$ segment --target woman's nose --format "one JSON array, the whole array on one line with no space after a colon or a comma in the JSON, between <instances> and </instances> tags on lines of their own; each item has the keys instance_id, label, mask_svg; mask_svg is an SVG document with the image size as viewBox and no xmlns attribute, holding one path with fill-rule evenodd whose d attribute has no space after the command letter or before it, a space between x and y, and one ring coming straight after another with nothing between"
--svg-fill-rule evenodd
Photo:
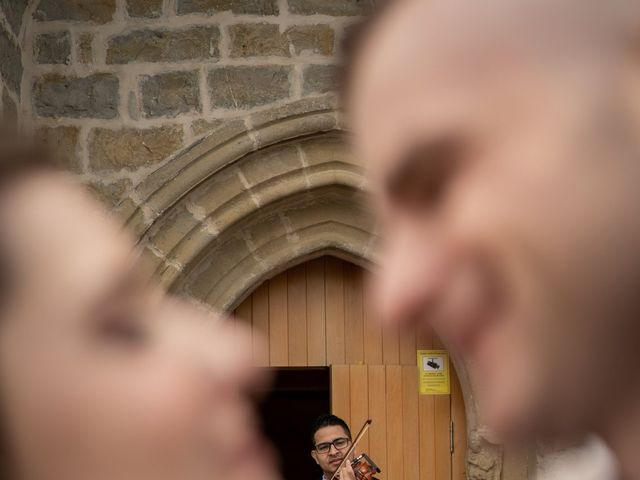
<instances>
[{"instance_id":1,"label":"woman's nose","mask_svg":"<svg viewBox=\"0 0 640 480\"><path fill-rule=\"evenodd\" d=\"M175 348L179 355L186 359L203 372L211 383L221 392L231 390L236 391L259 390L265 387L266 382L252 365L252 335L248 328L234 324L213 312L207 312L188 304L179 301L171 300L166 302L162 314L167 316L166 339Z\"/></svg>"}]
</instances>

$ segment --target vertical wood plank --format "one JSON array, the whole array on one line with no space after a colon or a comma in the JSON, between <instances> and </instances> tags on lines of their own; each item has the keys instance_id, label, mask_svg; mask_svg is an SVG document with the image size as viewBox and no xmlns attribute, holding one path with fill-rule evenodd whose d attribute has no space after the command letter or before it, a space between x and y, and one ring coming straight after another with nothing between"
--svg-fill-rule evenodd
<instances>
[{"instance_id":1,"label":"vertical wood plank","mask_svg":"<svg viewBox=\"0 0 640 480\"><path fill-rule=\"evenodd\" d=\"M327 355L327 361L329 365L345 363L345 330L344 307L344 290L343 267L344 262L334 257L326 257L325 262L326 321Z\"/></svg>"},{"instance_id":2,"label":"vertical wood plank","mask_svg":"<svg viewBox=\"0 0 640 480\"><path fill-rule=\"evenodd\" d=\"M270 350L270 366L287 366L289 361L288 354L288 331L287 308L287 272L283 272L269 281L269 320L270 328L269 332Z\"/></svg>"},{"instance_id":3,"label":"vertical wood plank","mask_svg":"<svg viewBox=\"0 0 640 480\"><path fill-rule=\"evenodd\" d=\"M364 365L350 365L350 413L352 434L356 435L360 428L369 417L368 398L368 378L367 367ZM358 445L357 452L369 452L369 436L367 433L363 438Z\"/></svg>"},{"instance_id":4,"label":"vertical wood plank","mask_svg":"<svg viewBox=\"0 0 640 480\"><path fill-rule=\"evenodd\" d=\"M416 345L417 349L431 349L433 346L433 336L432 329L429 327L418 326L416 329ZM417 357L415 360L417 361Z\"/></svg>"},{"instance_id":5,"label":"vertical wood plank","mask_svg":"<svg viewBox=\"0 0 640 480\"><path fill-rule=\"evenodd\" d=\"M435 418L436 446L436 480L451 480L452 474L452 456L450 450L450 427L452 418L451 415L451 395L439 395L434 397ZM433 349L444 349L445 347L443 343L435 332L433 334Z\"/></svg>"},{"instance_id":6,"label":"vertical wood plank","mask_svg":"<svg viewBox=\"0 0 640 480\"><path fill-rule=\"evenodd\" d=\"M288 366L307 366L307 304L306 268L304 264L293 267L287 271L287 299L288 307L287 311L288 329Z\"/></svg>"},{"instance_id":7,"label":"vertical wood plank","mask_svg":"<svg viewBox=\"0 0 640 480\"><path fill-rule=\"evenodd\" d=\"M252 296L250 295L238 306L234 312L234 316L236 320L236 324L242 324L240 325L251 326L252 324Z\"/></svg>"},{"instance_id":8,"label":"vertical wood plank","mask_svg":"<svg viewBox=\"0 0 640 480\"><path fill-rule=\"evenodd\" d=\"M325 299L325 275L324 258L321 258L312 260L307 263L307 330L308 365L312 366L323 366L327 365L326 356L326 332L325 328L326 324Z\"/></svg>"},{"instance_id":9,"label":"vertical wood plank","mask_svg":"<svg viewBox=\"0 0 640 480\"><path fill-rule=\"evenodd\" d=\"M332 413L340 417L349 425L351 425L350 406L350 369L348 365L332 365L331 370L331 397Z\"/></svg>"},{"instance_id":10,"label":"vertical wood plank","mask_svg":"<svg viewBox=\"0 0 640 480\"><path fill-rule=\"evenodd\" d=\"M451 480L451 461L449 428L451 419L450 402L450 395L438 395L434 396L435 424L435 436L436 440L435 447L435 454L436 480Z\"/></svg>"},{"instance_id":11,"label":"vertical wood plank","mask_svg":"<svg viewBox=\"0 0 640 480\"><path fill-rule=\"evenodd\" d=\"M386 365L386 396L387 418L387 461L388 467L386 477L387 480L403 480L403 427L401 419L402 417L402 375L401 366L397 365Z\"/></svg>"},{"instance_id":12,"label":"vertical wood plank","mask_svg":"<svg viewBox=\"0 0 640 480\"><path fill-rule=\"evenodd\" d=\"M379 365L383 364L382 328L380 319L378 314L372 289L366 276L363 283L363 296L364 336L363 340L364 344L364 358L365 364L372 365Z\"/></svg>"},{"instance_id":13,"label":"vertical wood plank","mask_svg":"<svg viewBox=\"0 0 640 480\"><path fill-rule=\"evenodd\" d=\"M252 300L252 319L253 357L253 361L256 366L268 366L270 362L269 345L269 293L268 282L265 282L255 290L251 296Z\"/></svg>"},{"instance_id":14,"label":"vertical wood plank","mask_svg":"<svg viewBox=\"0 0 640 480\"><path fill-rule=\"evenodd\" d=\"M399 333L397 328L393 326L383 326L382 334L383 336L383 360L385 365L397 365L400 363L399 350Z\"/></svg>"},{"instance_id":15,"label":"vertical wood plank","mask_svg":"<svg viewBox=\"0 0 640 480\"><path fill-rule=\"evenodd\" d=\"M418 371L416 366L402 366L402 410L403 454L404 480L420 480L419 459L420 450L419 445L419 419L418 388Z\"/></svg>"},{"instance_id":16,"label":"vertical wood plank","mask_svg":"<svg viewBox=\"0 0 640 480\"><path fill-rule=\"evenodd\" d=\"M400 364L405 365L416 365L416 338L415 329L410 329L408 330L404 330L400 333L399 338L400 360Z\"/></svg>"},{"instance_id":17,"label":"vertical wood plank","mask_svg":"<svg viewBox=\"0 0 640 480\"><path fill-rule=\"evenodd\" d=\"M458 376L452 365L451 368L451 415L454 426L454 450L452 462L452 480L465 480L465 462L467 446L466 433L466 416L463 395Z\"/></svg>"},{"instance_id":18,"label":"vertical wood plank","mask_svg":"<svg viewBox=\"0 0 640 480\"><path fill-rule=\"evenodd\" d=\"M420 475L422 480L435 480L436 476L436 470L435 447L436 440L435 435L435 405L434 396L423 395L419 395L419 421L420 465ZM431 328L418 327L416 334L417 347L420 349L433 349L433 336Z\"/></svg>"},{"instance_id":19,"label":"vertical wood plank","mask_svg":"<svg viewBox=\"0 0 640 480\"><path fill-rule=\"evenodd\" d=\"M419 420L420 452L419 458L420 466L420 475L422 480L435 480L436 476L436 469L435 446L436 441L435 434L435 409L434 396L419 395Z\"/></svg>"},{"instance_id":20,"label":"vertical wood plank","mask_svg":"<svg viewBox=\"0 0 640 480\"><path fill-rule=\"evenodd\" d=\"M373 422L368 434L369 438L369 456L378 464L386 478L386 473L388 468L387 459L387 432L386 409L386 368L382 365L372 365L368 367L368 395L369 417Z\"/></svg>"},{"instance_id":21,"label":"vertical wood plank","mask_svg":"<svg viewBox=\"0 0 640 480\"><path fill-rule=\"evenodd\" d=\"M345 311L344 315L345 319L345 352L347 364L360 364L364 362L364 343L363 310L362 271L361 267L345 262L344 267L344 299Z\"/></svg>"}]
</instances>

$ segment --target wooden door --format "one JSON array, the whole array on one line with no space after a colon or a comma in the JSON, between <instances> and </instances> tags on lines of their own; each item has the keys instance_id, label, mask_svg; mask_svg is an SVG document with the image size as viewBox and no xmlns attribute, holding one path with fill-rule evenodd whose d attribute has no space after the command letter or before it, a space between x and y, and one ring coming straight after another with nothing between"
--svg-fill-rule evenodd
<instances>
[{"instance_id":1,"label":"wooden door","mask_svg":"<svg viewBox=\"0 0 640 480\"><path fill-rule=\"evenodd\" d=\"M466 424L463 398L457 377L452 367L451 396L422 396L418 394L416 349L443 348L437 337L427 332L413 332L403 333L380 326L364 283L365 272L362 268L334 257L322 257L296 266L263 283L239 305L235 312L236 321L248 323L256 333L254 359L256 365L277 367L300 366L332 366L332 411L347 421L356 432L367 418L373 418L373 426L361 446L383 469L382 480L463 480L466 449ZM257 347L266 338L266 349Z\"/></svg>"}]
</instances>

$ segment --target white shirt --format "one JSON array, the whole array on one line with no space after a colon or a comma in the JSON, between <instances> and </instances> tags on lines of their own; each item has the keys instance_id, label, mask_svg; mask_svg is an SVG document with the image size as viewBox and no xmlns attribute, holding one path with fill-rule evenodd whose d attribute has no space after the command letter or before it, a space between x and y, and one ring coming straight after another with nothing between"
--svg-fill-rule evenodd
<instances>
[{"instance_id":1,"label":"white shirt","mask_svg":"<svg viewBox=\"0 0 640 480\"><path fill-rule=\"evenodd\" d=\"M617 463L613 454L604 442L596 436L589 438L583 446L545 456L538 469L537 480L615 480L619 479Z\"/></svg>"}]
</instances>

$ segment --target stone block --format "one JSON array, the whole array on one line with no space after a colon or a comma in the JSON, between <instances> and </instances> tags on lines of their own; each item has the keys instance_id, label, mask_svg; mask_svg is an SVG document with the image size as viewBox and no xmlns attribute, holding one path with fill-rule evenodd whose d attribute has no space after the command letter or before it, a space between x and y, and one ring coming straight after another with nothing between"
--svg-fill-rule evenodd
<instances>
[{"instance_id":1,"label":"stone block","mask_svg":"<svg viewBox=\"0 0 640 480\"><path fill-rule=\"evenodd\" d=\"M159 18L163 12L163 0L127 0L126 6L128 15L135 18Z\"/></svg>"},{"instance_id":2,"label":"stone block","mask_svg":"<svg viewBox=\"0 0 640 480\"><path fill-rule=\"evenodd\" d=\"M309 97L269 109L253 113L251 116L251 122L255 129L267 124L275 122L282 121L295 117L297 122L303 121L301 117L310 114L335 111L338 107L338 103L336 97L332 95L322 95L324 96Z\"/></svg>"},{"instance_id":3,"label":"stone block","mask_svg":"<svg viewBox=\"0 0 640 480\"><path fill-rule=\"evenodd\" d=\"M120 203L127 192L131 187L131 181L127 179L123 179L110 183L93 182L88 184L89 190L93 193L96 198L107 206L111 208L118 205Z\"/></svg>"},{"instance_id":4,"label":"stone block","mask_svg":"<svg viewBox=\"0 0 640 480\"><path fill-rule=\"evenodd\" d=\"M69 64L71 55L71 34L67 31L39 34L36 38L34 48L34 55L38 63L43 64Z\"/></svg>"},{"instance_id":5,"label":"stone block","mask_svg":"<svg viewBox=\"0 0 640 480\"><path fill-rule=\"evenodd\" d=\"M281 56L287 57L290 56L289 45L286 37L279 32L279 25L266 23L245 23L230 26L229 30L231 41L231 49L230 53L231 57Z\"/></svg>"},{"instance_id":6,"label":"stone block","mask_svg":"<svg viewBox=\"0 0 640 480\"><path fill-rule=\"evenodd\" d=\"M250 186L258 185L258 184L272 180L280 176L286 175L303 169L303 165L297 148L293 145L276 146L264 149L244 157L239 166Z\"/></svg>"},{"instance_id":7,"label":"stone block","mask_svg":"<svg viewBox=\"0 0 640 480\"><path fill-rule=\"evenodd\" d=\"M52 21L59 20L89 22L100 24L104 24L111 21L116 9L116 0L41 0L32 17L38 21Z\"/></svg>"},{"instance_id":8,"label":"stone block","mask_svg":"<svg viewBox=\"0 0 640 480\"><path fill-rule=\"evenodd\" d=\"M225 121L219 119L209 120L203 119L199 119L194 121L191 125L191 130L194 136L199 137L209 133L220 127Z\"/></svg>"},{"instance_id":9,"label":"stone block","mask_svg":"<svg viewBox=\"0 0 640 480\"><path fill-rule=\"evenodd\" d=\"M28 4L28 0L0 0L0 8L4 14L13 32L17 36L19 36L24 13Z\"/></svg>"},{"instance_id":10,"label":"stone block","mask_svg":"<svg viewBox=\"0 0 640 480\"><path fill-rule=\"evenodd\" d=\"M219 58L219 43L220 33L218 28L214 26L198 26L180 30L152 29L139 30L126 34L113 37L108 41L107 64L124 64L134 62L176 62L190 60L207 60Z\"/></svg>"},{"instance_id":11,"label":"stone block","mask_svg":"<svg viewBox=\"0 0 640 480\"><path fill-rule=\"evenodd\" d=\"M309 65L304 68L303 75L303 94L305 95L313 93L325 93L337 90L338 88L339 67L335 65Z\"/></svg>"},{"instance_id":12,"label":"stone block","mask_svg":"<svg viewBox=\"0 0 640 480\"><path fill-rule=\"evenodd\" d=\"M142 103L143 111L146 117L154 118L161 117L175 117L182 113L201 111L201 107L198 72L193 71L189 72L169 72L143 78L141 83Z\"/></svg>"},{"instance_id":13,"label":"stone block","mask_svg":"<svg viewBox=\"0 0 640 480\"><path fill-rule=\"evenodd\" d=\"M82 165L77 151L79 135L79 127L61 126L59 127L41 127L36 130L35 135L36 140L42 143L51 153L57 161L60 164L66 169L76 173L83 173Z\"/></svg>"},{"instance_id":14,"label":"stone block","mask_svg":"<svg viewBox=\"0 0 640 480\"><path fill-rule=\"evenodd\" d=\"M279 14L278 4L278 0L177 0L177 11L178 15L193 14L202 14L211 15L225 11L230 11L236 14L241 14L267 16Z\"/></svg>"},{"instance_id":15,"label":"stone block","mask_svg":"<svg viewBox=\"0 0 640 480\"><path fill-rule=\"evenodd\" d=\"M134 169L155 164L169 157L183 146L183 132L180 126L164 126L144 129L131 128L127 127L115 130L102 128L96 128L90 133L89 144L89 162L92 169L96 171L112 171L124 169Z\"/></svg>"},{"instance_id":16,"label":"stone block","mask_svg":"<svg viewBox=\"0 0 640 480\"><path fill-rule=\"evenodd\" d=\"M306 139L300 145L305 155L307 163L310 167L327 164L336 166L342 163L360 167L362 167L362 163L358 160L353 151L349 146L348 140L344 135L333 132Z\"/></svg>"},{"instance_id":17,"label":"stone block","mask_svg":"<svg viewBox=\"0 0 640 480\"><path fill-rule=\"evenodd\" d=\"M22 57L19 47L15 45L9 33L0 25L0 73L5 82L13 92L20 93L22 75L23 71Z\"/></svg>"},{"instance_id":18,"label":"stone block","mask_svg":"<svg viewBox=\"0 0 640 480\"><path fill-rule=\"evenodd\" d=\"M203 216L208 216L213 215L214 222L217 216L215 213L222 209L226 208L227 204L231 203L235 197L241 194L245 188L238 174L238 170L234 168L226 168L208 179L189 195L188 201L201 211Z\"/></svg>"},{"instance_id":19,"label":"stone block","mask_svg":"<svg viewBox=\"0 0 640 480\"><path fill-rule=\"evenodd\" d=\"M175 206L153 225L147 235L150 242L152 244L163 253L167 254L196 227L199 223L190 212L186 209L184 204L180 203Z\"/></svg>"},{"instance_id":20,"label":"stone block","mask_svg":"<svg viewBox=\"0 0 640 480\"><path fill-rule=\"evenodd\" d=\"M2 90L2 120L8 124L13 125L17 124L18 116L18 112L16 104L13 100L9 94L9 93L5 86Z\"/></svg>"},{"instance_id":21,"label":"stone block","mask_svg":"<svg viewBox=\"0 0 640 480\"><path fill-rule=\"evenodd\" d=\"M290 66L239 66L221 67L213 69L208 76L208 83L212 106L218 108L246 109L271 103L289 97L290 93Z\"/></svg>"},{"instance_id":22,"label":"stone block","mask_svg":"<svg viewBox=\"0 0 640 480\"><path fill-rule=\"evenodd\" d=\"M368 2L364 1L348 0L288 0L290 13L305 15L312 15L319 14L335 16L348 16L363 15L367 13L368 9Z\"/></svg>"},{"instance_id":23,"label":"stone block","mask_svg":"<svg viewBox=\"0 0 640 480\"><path fill-rule=\"evenodd\" d=\"M77 59L79 63L85 64L89 64L93 62L93 46L92 46L94 37L92 33L83 33L78 36L77 53Z\"/></svg>"},{"instance_id":24,"label":"stone block","mask_svg":"<svg viewBox=\"0 0 640 480\"><path fill-rule=\"evenodd\" d=\"M108 119L116 118L118 114L119 92L119 79L113 74L100 73L84 77L68 77L57 75L46 75L36 80L33 90L33 103L35 112L40 116L47 117L91 118Z\"/></svg>"},{"instance_id":25,"label":"stone block","mask_svg":"<svg viewBox=\"0 0 640 480\"><path fill-rule=\"evenodd\" d=\"M306 53L310 53L328 56L332 55L334 51L335 37L335 32L329 25L297 25L288 28L285 33L296 54Z\"/></svg>"}]
</instances>

